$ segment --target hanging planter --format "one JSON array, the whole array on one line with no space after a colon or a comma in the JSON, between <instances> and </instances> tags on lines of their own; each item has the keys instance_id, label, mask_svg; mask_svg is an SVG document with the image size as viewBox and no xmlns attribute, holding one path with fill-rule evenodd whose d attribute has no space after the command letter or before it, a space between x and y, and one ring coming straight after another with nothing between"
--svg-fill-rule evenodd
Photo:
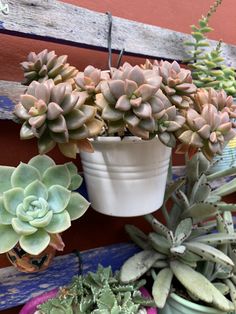
<instances>
[{"instance_id":1,"label":"hanging planter","mask_svg":"<svg viewBox=\"0 0 236 314\"><path fill-rule=\"evenodd\" d=\"M162 144L157 138L147 141L143 141L136 137L128 137L121 140L119 137L101 137L92 142L94 149L94 153L81 152L80 154L83 167L86 184L90 201L93 208L101 213L113 216L138 216L153 212L162 206L168 170L171 149Z\"/></svg>"},{"instance_id":2,"label":"hanging planter","mask_svg":"<svg viewBox=\"0 0 236 314\"><path fill-rule=\"evenodd\" d=\"M14 266L20 271L29 273L42 271L48 268L52 261L55 255L56 251L56 249L51 246L49 246L43 251L39 254L37 255L33 255L26 252L21 248L19 244L17 244L14 248L7 252L6 254L9 260L12 264Z\"/></svg>"},{"instance_id":3,"label":"hanging planter","mask_svg":"<svg viewBox=\"0 0 236 314\"><path fill-rule=\"evenodd\" d=\"M181 297L174 293L171 293L163 309L159 309L159 314L225 314L228 312L223 312L220 310L206 306L200 305L196 303L191 302Z\"/></svg>"}]
</instances>

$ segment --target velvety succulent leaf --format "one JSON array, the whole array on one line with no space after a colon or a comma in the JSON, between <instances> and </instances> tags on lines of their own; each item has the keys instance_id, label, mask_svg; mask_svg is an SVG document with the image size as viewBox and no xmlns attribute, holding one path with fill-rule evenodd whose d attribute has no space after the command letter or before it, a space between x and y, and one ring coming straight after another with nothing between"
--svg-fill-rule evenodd
<instances>
[{"instance_id":1,"label":"velvety succulent leaf","mask_svg":"<svg viewBox=\"0 0 236 314\"><path fill-rule=\"evenodd\" d=\"M53 215L53 216L50 223L45 228L45 229L48 233L52 233L52 234L56 233L60 233L68 229L71 225L70 217L69 213L65 210L64 211Z\"/></svg>"},{"instance_id":2,"label":"velvety succulent leaf","mask_svg":"<svg viewBox=\"0 0 236 314\"><path fill-rule=\"evenodd\" d=\"M190 267L189 266L177 261L171 261L170 263L170 267L172 271L177 278L184 287L201 300L205 302L210 303L213 301L213 297L211 293L209 293L211 283L201 274Z\"/></svg>"},{"instance_id":3,"label":"velvety succulent leaf","mask_svg":"<svg viewBox=\"0 0 236 314\"><path fill-rule=\"evenodd\" d=\"M152 295L156 304L157 307L161 309L162 308L165 306L166 300L168 296L170 291L173 274L172 270L169 268L165 268L161 270L160 270L155 279L153 284L152 291Z\"/></svg>"},{"instance_id":4,"label":"velvety succulent leaf","mask_svg":"<svg viewBox=\"0 0 236 314\"><path fill-rule=\"evenodd\" d=\"M44 230L43 229L39 229L38 231L33 234L29 235L21 236L19 240L19 243L22 249L26 251L28 253L33 255L37 255L39 254L49 245L50 241L50 237L48 233Z\"/></svg>"},{"instance_id":5,"label":"velvety succulent leaf","mask_svg":"<svg viewBox=\"0 0 236 314\"><path fill-rule=\"evenodd\" d=\"M41 181L37 180L35 180L35 181L31 183L26 187L24 191L24 195L27 196L33 195L37 197L38 198L42 198L46 200L47 200L48 196L48 192L46 187Z\"/></svg>"},{"instance_id":6,"label":"velvety succulent leaf","mask_svg":"<svg viewBox=\"0 0 236 314\"><path fill-rule=\"evenodd\" d=\"M211 188L209 184L205 183L207 184L203 184L199 185L197 190L196 191L193 187L192 193L190 199L191 203L198 203L206 201L211 192Z\"/></svg>"},{"instance_id":7,"label":"velvety succulent leaf","mask_svg":"<svg viewBox=\"0 0 236 314\"><path fill-rule=\"evenodd\" d=\"M215 215L218 209L217 205L216 205L209 203L196 203L198 204L194 204L187 209L182 213L182 218L189 217L191 217L192 218L194 223L201 221L206 218L211 217Z\"/></svg>"},{"instance_id":8,"label":"velvety succulent leaf","mask_svg":"<svg viewBox=\"0 0 236 314\"><path fill-rule=\"evenodd\" d=\"M28 164L37 169L41 175L43 175L45 171L49 168L53 166L55 166L55 161L54 163L53 159L46 155L38 155L36 156L35 156L29 160Z\"/></svg>"},{"instance_id":9,"label":"velvety succulent leaf","mask_svg":"<svg viewBox=\"0 0 236 314\"><path fill-rule=\"evenodd\" d=\"M90 204L83 196L78 193L74 192L72 192L71 195L69 202L66 208L70 216L70 218L72 221L79 218L85 213L88 208Z\"/></svg>"},{"instance_id":10,"label":"velvety succulent leaf","mask_svg":"<svg viewBox=\"0 0 236 314\"><path fill-rule=\"evenodd\" d=\"M214 245L228 243L236 243L236 234L230 234L222 233L218 232L220 233L207 234L207 235L200 236L192 240L192 241L196 242L194 241L205 243L210 245Z\"/></svg>"},{"instance_id":11,"label":"velvety succulent leaf","mask_svg":"<svg viewBox=\"0 0 236 314\"><path fill-rule=\"evenodd\" d=\"M148 236L138 228L132 225L125 225L125 229L132 241L144 250L151 249L151 247L149 243L148 242Z\"/></svg>"},{"instance_id":12,"label":"velvety succulent leaf","mask_svg":"<svg viewBox=\"0 0 236 314\"><path fill-rule=\"evenodd\" d=\"M11 184L11 177L13 172L15 168L14 167L6 166L1 166L0 169L0 176L2 179L0 181L0 194L8 190L12 187Z\"/></svg>"},{"instance_id":13,"label":"velvety succulent leaf","mask_svg":"<svg viewBox=\"0 0 236 314\"><path fill-rule=\"evenodd\" d=\"M24 188L28 185L34 181L39 179L40 181L41 177L40 173L37 169L32 166L21 162L18 166L13 172L11 177L11 181L12 187L17 187Z\"/></svg>"},{"instance_id":14,"label":"velvety succulent leaf","mask_svg":"<svg viewBox=\"0 0 236 314\"><path fill-rule=\"evenodd\" d=\"M4 239L4 241L0 241L0 254L5 253L12 249L17 243L19 239L20 236L14 231L11 225L0 225L0 238L3 239Z\"/></svg>"},{"instance_id":15,"label":"velvety succulent leaf","mask_svg":"<svg viewBox=\"0 0 236 314\"><path fill-rule=\"evenodd\" d=\"M24 190L21 188L13 188L3 193L3 198L4 206L7 211L13 215L17 214L16 213L17 206L23 202L24 196Z\"/></svg>"},{"instance_id":16,"label":"velvety succulent leaf","mask_svg":"<svg viewBox=\"0 0 236 314\"><path fill-rule=\"evenodd\" d=\"M71 191L60 185L52 185L48 190L48 198L47 203L48 201L49 209L54 213L59 213L63 212L68 205L71 197Z\"/></svg>"},{"instance_id":17,"label":"velvety succulent leaf","mask_svg":"<svg viewBox=\"0 0 236 314\"><path fill-rule=\"evenodd\" d=\"M130 258L123 264L121 269L120 278L121 282L128 283L136 280L139 278L148 271L157 260L162 258L162 255L159 254L152 250L144 250L134 255Z\"/></svg>"},{"instance_id":18,"label":"velvety succulent leaf","mask_svg":"<svg viewBox=\"0 0 236 314\"><path fill-rule=\"evenodd\" d=\"M176 242L180 244L181 242L188 238L191 233L193 226L192 220L191 218L187 218L182 220L181 220L179 224L178 224L174 234ZM180 240L180 243L179 242Z\"/></svg>"},{"instance_id":19,"label":"velvety succulent leaf","mask_svg":"<svg viewBox=\"0 0 236 314\"><path fill-rule=\"evenodd\" d=\"M204 257L207 260L211 261L224 265L232 267L234 266L234 264L230 258L222 252L214 247L201 242L195 242L191 241L193 242L186 242L185 244L188 250L189 250L192 252Z\"/></svg>"},{"instance_id":20,"label":"velvety succulent leaf","mask_svg":"<svg viewBox=\"0 0 236 314\"><path fill-rule=\"evenodd\" d=\"M154 249L158 252L163 254L167 254L168 255L170 251L171 245L167 239L163 236L153 232L152 232L148 234L149 240L149 241L153 249Z\"/></svg>"},{"instance_id":21,"label":"velvety succulent leaf","mask_svg":"<svg viewBox=\"0 0 236 314\"><path fill-rule=\"evenodd\" d=\"M221 178L228 176L230 176L236 174L236 167L234 166L232 166L232 167L218 171L208 175L207 177L208 181L211 181Z\"/></svg>"},{"instance_id":22,"label":"velvety succulent leaf","mask_svg":"<svg viewBox=\"0 0 236 314\"><path fill-rule=\"evenodd\" d=\"M66 188L70 185L71 178L70 175L68 168L67 169L66 165L56 165L54 166L49 168L44 172L42 181L45 185L46 187L50 187L54 185L60 185Z\"/></svg>"},{"instance_id":23,"label":"velvety succulent leaf","mask_svg":"<svg viewBox=\"0 0 236 314\"><path fill-rule=\"evenodd\" d=\"M37 230L38 229L32 226L27 222L21 221L21 220L17 218L13 218L12 221L12 226L15 232L20 235L30 235L36 232Z\"/></svg>"},{"instance_id":24,"label":"velvety succulent leaf","mask_svg":"<svg viewBox=\"0 0 236 314\"><path fill-rule=\"evenodd\" d=\"M217 308L224 312L230 312L235 310L233 303L228 300L215 286L211 284L211 291L213 298L212 304Z\"/></svg>"},{"instance_id":25,"label":"velvety succulent leaf","mask_svg":"<svg viewBox=\"0 0 236 314\"><path fill-rule=\"evenodd\" d=\"M169 229L163 224L156 219L153 215L149 214L147 215L144 216L144 217L149 223L152 227L154 231L161 234L165 236L167 236L169 232Z\"/></svg>"},{"instance_id":26,"label":"velvety succulent leaf","mask_svg":"<svg viewBox=\"0 0 236 314\"><path fill-rule=\"evenodd\" d=\"M236 179L234 179L228 182L223 185L220 186L211 193L218 195L219 196L225 196L230 194L236 191Z\"/></svg>"}]
</instances>

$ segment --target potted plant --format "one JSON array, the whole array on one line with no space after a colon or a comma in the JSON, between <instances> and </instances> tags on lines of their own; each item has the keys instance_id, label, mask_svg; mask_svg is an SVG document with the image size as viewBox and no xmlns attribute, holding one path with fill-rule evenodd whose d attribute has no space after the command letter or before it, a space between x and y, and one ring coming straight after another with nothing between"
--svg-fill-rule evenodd
<instances>
[{"instance_id":1,"label":"potted plant","mask_svg":"<svg viewBox=\"0 0 236 314\"><path fill-rule=\"evenodd\" d=\"M146 273L150 273L153 279L152 294L157 306L162 314L173 313L177 314L184 313L228 313L235 310L235 252L236 234L234 230L233 221L231 212L236 210L236 205L227 203L221 198L235 191L235 180L226 183L215 189L212 188L215 179L219 179L227 175L235 175L235 168L208 175L209 163L201 153L197 153L187 163L185 176L175 181L166 188L165 201L162 209L165 219L165 226L152 215L145 216L146 220L152 225L153 230L147 235L137 228L129 225L126 228L133 241L143 249L125 262L121 269L121 281L127 283L137 280ZM169 213L166 208L166 202L172 199L172 205Z\"/></svg>"},{"instance_id":2,"label":"potted plant","mask_svg":"<svg viewBox=\"0 0 236 314\"><path fill-rule=\"evenodd\" d=\"M51 248L58 250L63 250L64 244L60 234L71 226L71 221L80 218L88 208L89 204L79 193L73 191L79 187L83 179L78 175L76 166L71 162L66 163L63 165L56 165L54 161L49 157L45 155L38 155L29 160L27 164L22 162L16 167L0 166L0 175L2 179L0 185L0 200L1 204L0 209L0 234L1 238L0 249L0 253L7 253L11 262L21 270L31 272L41 270L48 266Z\"/></svg>"},{"instance_id":3,"label":"potted plant","mask_svg":"<svg viewBox=\"0 0 236 314\"><path fill-rule=\"evenodd\" d=\"M216 0L206 15L201 18L198 22L198 26L194 25L191 25L193 41L184 42L187 47L192 47L187 51L190 57L187 61L188 68L191 70L194 84L199 88L213 88L217 90L222 90L222 94L226 94L232 96L235 101L236 93L236 84L235 69L229 66L223 56L221 48L222 44L221 40L216 47L209 50L210 45L206 34L214 30L209 25L209 20L223 0ZM226 146L223 152L222 157L218 156L214 157L215 164L211 170L212 172L231 167L235 162L235 156L236 138L234 137ZM235 114L232 114L231 119L235 128Z\"/></svg>"},{"instance_id":4,"label":"potted plant","mask_svg":"<svg viewBox=\"0 0 236 314\"><path fill-rule=\"evenodd\" d=\"M171 147L178 146L179 151L187 151L192 155L199 147L210 160L217 153L221 153L224 146L234 135L231 127L230 114L236 110L233 106L231 99L226 96L221 100L222 95L212 91L208 96L207 91L197 91L196 87L192 82L191 71L181 68L177 62L170 63L165 61L151 63L148 59L145 64L133 66L126 63L118 69L112 68L109 72L100 70L90 66L72 78L73 83L54 83L53 78L40 83L36 81L31 82L25 94L21 96L21 102L15 106L15 113L23 123L20 134L22 139L37 137L39 153L47 153L57 144L62 153L70 157L75 157L79 147L89 198L93 208L103 213L115 216L136 216L153 212L162 205L171 151ZM34 54L24 65L34 69L34 78L38 76L35 72L50 65L50 57L45 54L43 60L41 55ZM207 120L208 111L218 122L213 124ZM60 67L58 67L57 76L60 72ZM50 77L48 70L46 78ZM207 105L210 100L211 107ZM213 97L217 98L216 104ZM193 126L191 120L195 121ZM94 152L90 153L93 148Z\"/></svg>"},{"instance_id":5,"label":"potted plant","mask_svg":"<svg viewBox=\"0 0 236 314\"><path fill-rule=\"evenodd\" d=\"M119 281L119 272L113 274L110 266L105 268L99 265L96 273L89 272L88 274L74 277L71 284L65 287L60 288L55 296L55 291L44 296L51 298L48 300L42 300L42 297L37 297L38 303L37 305L34 299L24 306L20 313L21 314L47 314L56 312L57 313L79 313L90 314L109 313L146 314L156 314L158 310L149 307L153 305L153 302L146 290L142 287L145 283L145 280L138 281L132 284L124 284Z\"/></svg>"}]
</instances>

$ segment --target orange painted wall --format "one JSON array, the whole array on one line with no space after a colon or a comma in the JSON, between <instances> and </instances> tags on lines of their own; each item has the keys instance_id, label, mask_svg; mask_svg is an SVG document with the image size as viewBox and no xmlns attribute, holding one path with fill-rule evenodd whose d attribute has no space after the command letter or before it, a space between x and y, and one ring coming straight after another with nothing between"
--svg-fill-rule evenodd
<instances>
[{"instance_id":1,"label":"orange painted wall","mask_svg":"<svg viewBox=\"0 0 236 314\"><path fill-rule=\"evenodd\" d=\"M110 11L113 15L175 30L188 33L190 32L189 24L196 24L200 16L206 13L213 0L117 0L67 0L66 2L100 12L105 12ZM55 44L46 43L41 41L23 39L0 34L0 80L13 80L19 81L23 78L19 65L31 50L38 52L46 48L56 50L57 55L64 54L68 54L70 63L83 70L86 65L90 64L105 69L107 66L107 54L78 48ZM140 225L147 229L147 224L143 222L142 218L131 218L122 219L106 217L99 214L90 209L83 218L73 224L72 228L65 233L64 237L66 244L66 248L65 252L69 252L75 247L81 250L112 243L127 240L123 227L124 223L132 223ZM16 165L21 161L26 161L37 153L34 140L23 142L19 140L19 126L12 122L4 121L0 121L0 164ZM236 0L223 0L223 3L211 20L211 24L215 30L210 37L217 40L221 39L228 43L236 44L236 21L235 17L236 7ZM127 60L133 64L142 62L142 58L126 57L123 60ZM62 162L66 160L55 151L51 154L58 162ZM9 264L4 256L0 256L0 268ZM18 313L18 309L7 311L1 313ZM80 165L78 157L76 163Z\"/></svg>"}]
</instances>

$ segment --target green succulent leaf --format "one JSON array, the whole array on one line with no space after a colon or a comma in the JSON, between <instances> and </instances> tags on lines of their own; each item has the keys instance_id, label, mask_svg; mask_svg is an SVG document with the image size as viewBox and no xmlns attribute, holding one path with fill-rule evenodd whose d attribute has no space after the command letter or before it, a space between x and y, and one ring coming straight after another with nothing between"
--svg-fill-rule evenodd
<instances>
[{"instance_id":1,"label":"green succulent leaf","mask_svg":"<svg viewBox=\"0 0 236 314\"><path fill-rule=\"evenodd\" d=\"M123 265L121 269L120 278L122 282L127 283L137 280L139 278L149 270L156 261L163 258L163 255L156 252L152 250L144 250L134 255L126 261Z\"/></svg>"},{"instance_id":2,"label":"green succulent leaf","mask_svg":"<svg viewBox=\"0 0 236 314\"><path fill-rule=\"evenodd\" d=\"M158 308L163 308L166 302L166 300L169 294L172 280L173 276L173 273L171 269L169 268L165 268L161 270L160 270L155 279L154 282L152 289L152 294L155 302Z\"/></svg>"},{"instance_id":3,"label":"green succulent leaf","mask_svg":"<svg viewBox=\"0 0 236 314\"><path fill-rule=\"evenodd\" d=\"M59 185L52 185L48 190L48 204L50 209L55 213L59 213L61 212L67 207L70 200L71 195L71 191L70 191L64 187Z\"/></svg>"},{"instance_id":4,"label":"green succulent leaf","mask_svg":"<svg viewBox=\"0 0 236 314\"><path fill-rule=\"evenodd\" d=\"M10 225L13 217L16 217L7 211L6 210L4 206L3 199L4 198L0 197L0 226L1 224L4 225Z\"/></svg>"},{"instance_id":5,"label":"green succulent leaf","mask_svg":"<svg viewBox=\"0 0 236 314\"><path fill-rule=\"evenodd\" d=\"M21 188L13 188L3 193L3 200L5 208L8 212L14 215L16 214L16 210L18 205L22 203L24 198L24 190Z\"/></svg>"},{"instance_id":6,"label":"green succulent leaf","mask_svg":"<svg viewBox=\"0 0 236 314\"><path fill-rule=\"evenodd\" d=\"M79 218L85 213L88 208L90 204L83 196L78 193L74 192L72 192L71 195L70 200L66 208L66 209L68 212L72 221Z\"/></svg>"},{"instance_id":7,"label":"green succulent leaf","mask_svg":"<svg viewBox=\"0 0 236 314\"><path fill-rule=\"evenodd\" d=\"M201 300L205 302L210 303L213 301L213 297L211 293L209 293L211 283L201 274L193 269L187 265L177 261L171 261L170 263L170 267L172 271L176 277L184 287Z\"/></svg>"},{"instance_id":8,"label":"green succulent leaf","mask_svg":"<svg viewBox=\"0 0 236 314\"><path fill-rule=\"evenodd\" d=\"M40 173L43 177L44 172L49 168L55 166L55 162L49 156L45 155L38 155L34 157L27 163L30 165L36 168Z\"/></svg>"},{"instance_id":9,"label":"green succulent leaf","mask_svg":"<svg viewBox=\"0 0 236 314\"><path fill-rule=\"evenodd\" d=\"M22 221L17 218L13 218L12 221L12 226L16 233L18 233L20 235L30 235L36 232L37 230L38 229L32 226L27 222Z\"/></svg>"},{"instance_id":10,"label":"green succulent leaf","mask_svg":"<svg viewBox=\"0 0 236 314\"><path fill-rule=\"evenodd\" d=\"M40 172L35 168L34 167L24 163L20 163L18 167L14 170L11 177L11 181L12 187L17 187L24 188L28 186L31 183L36 180L40 180L41 178Z\"/></svg>"},{"instance_id":11,"label":"green succulent leaf","mask_svg":"<svg viewBox=\"0 0 236 314\"><path fill-rule=\"evenodd\" d=\"M3 178L0 181L0 194L8 190L12 187L11 184L11 177L13 172L15 168L14 167L2 166L0 168L0 178Z\"/></svg>"},{"instance_id":12,"label":"green succulent leaf","mask_svg":"<svg viewBox=\"0 0 236 314\"><path fill-rule=\"evenodd\" d=\"M19 239L20 236L13 230L12 226L8 225L0 225L0 238L5 240L3 242L1 239L0 244L0 254L5 253L12 249L17 243Z\"/></svg>"},{"instance_id":13,"label":"green succulent leaf","mask_svg":"<svg viewBox=\"0 0 236 314\"><path fill-rule=\"evenodd\" d=\"M45 228L46 231L53 234L56 233L60 233L66 230L71 226L71 222L69 213L65 210L63 212L55 214L53 216L50 223Z\"/></svg>"},{"instance_id":14,"label":"green succulent leaf","mask_svg":"<svg viewBox=\"0 0 236 314\"><path fill-rule=\"evenodd\" d=\"M47 200L48 196L48 192L46 187L45 186L41 181L37 180L36 180L30 184L25 188L24 193L26 197L32 195L37 197L38 198L42 198L46 200Z\"/></svg>"},{"instance_id":15,"label":"green succulent leaf","mask_svg":"<svg viewBox=\"0 0 236 314\"><path fill-rule=\"evenodd\" d=\"M58 165L51 167L43 173L43 182L48 188L54 185L60 185L63 187L68 188L70 184L71 180L70 174L68 168L65 166L67 165Z\"/></svg>"},{"instance_id":16,"label":"green succulent leaf","mask_svg":"<svg viewBox=\"0 0 236 314\"><path fill-rule=\"evenodd\" d=\"M33 255L37 255L41 253L44 249L46 249L50 242L50 237L48 233L44 230L43 229L39 229L38 231L33 234L29 235L21 236L19 240L19 243L23 250L24 250L28 253Z\"/></svg>"},{"instance_id":17,"label":"green succulent leaf","mask_svg":"<svg viewBox=\"0 0 236 314\"><path fill-rule=\"evenodd\" d=\"M31 226L35 227L36 228L43 228L48 225L51 221L53 216L53 212L52 211L48 211L50 212L47 212L47 214L40 218L38 218L34 219L29 222Z\"/></svg>"}]
</instances>

